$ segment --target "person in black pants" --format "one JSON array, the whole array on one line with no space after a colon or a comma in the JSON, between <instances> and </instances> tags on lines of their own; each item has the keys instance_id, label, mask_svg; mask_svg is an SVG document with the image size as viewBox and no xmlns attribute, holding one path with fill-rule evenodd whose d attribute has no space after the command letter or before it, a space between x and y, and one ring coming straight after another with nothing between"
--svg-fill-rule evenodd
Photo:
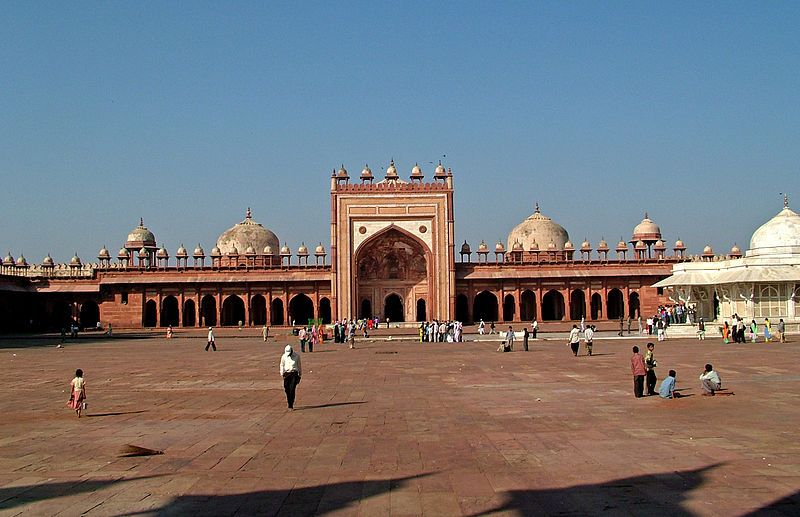
<instances>
[{"instance_id":1,"label":"person in black pants","mask_svg":"<svg viewBox=\"0 0 800 517\"><path fill-rule=\"evenodd\" d=\"M651 342L647 344L647 351L645 355L646 377L646 383L647 395L650 396L656 395L655 388L657 381L657 377L654 369L657 367L657 362L654 357L654 344Z\"/></svg>"},{"instance_id":2,"label":"person in black pants","mask_svg":"<svg viewBox=\"0 0 800 517\"><path fill-rule=\"evenodd\" d=\"M644 381L646 373L645 363L644 359L640 353L637 345L632 347L633 354L631 358L631 367L634 383L634 393L636 398L640 398L643 396L644 388Z\"/></svg>"},{"instance_id":3,"label":"person in black pants","mask_svg":"<svg viewBox=\"0 0 800 517\"><path fill-rule=\"evenodd\" d=\"M292 412L295 399L297 385L300 383L302 373L301 370L301 363L300 354L294 352L291 346L287 345L284 353L281 358L280 365L280 373L283 379L284 387L287 399L288 409Z\"/></svg>"}]
</instances>

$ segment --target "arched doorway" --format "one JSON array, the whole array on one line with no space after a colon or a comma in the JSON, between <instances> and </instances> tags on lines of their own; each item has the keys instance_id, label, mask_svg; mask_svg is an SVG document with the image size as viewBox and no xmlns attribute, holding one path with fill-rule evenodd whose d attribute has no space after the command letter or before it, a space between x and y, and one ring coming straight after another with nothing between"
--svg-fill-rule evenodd
<instances>
[{"instance_id":1,"label":"arched doorway","mask_svg":"<svg viewBox=\"0 0 800 517\"><path fill-rule=\"evenodd\" d=\"M564 316L564 298L560 291L554 290L550 290L543 296L542 303L542 320L549 321L556 321L563 320Z\"/></svg>"},{"instance_id":2,"label":"arched doorway","mask_svg":"<svg viewBox=\"0 0 800 517\"><path fill-rule=\"evenodd\" d=\"M598 293L594 293L591 297L591 320L597 320L602 318L602 296Z\"/></svg>"},{"instance_id":3,"label":"arched doorway","mask_svg":"<svg viewBox=\"0 0 800 517\"><path fill-rule=\"evenodd\" d=\"M53 307L51 315L51 326L57 329L66 328L69 326L72 320L72 308L70 304L66 302L57 302ZM2 315L10 315L10 305L2 311ZM3 309L1 306L0 310Z\"/></svg>"},{"instance_id":4,"label":"arched doorway","mask_svg":"<svg viewBox=\"0 0 800 517\"><path fill-rule=\"evenodd\" d=\"M258 326L266 325L267 320L266 301L263 295L258 294L251 297L251 301L250 316L252 324Z\"/></svg>"},{"instance_id":5,"label":"arched doorway","mask_svg":"<svg viewBox=\"0 0 800 517\"><path fill-rule=\"evenodd\" d=\"M622 292L618 289L614 288L608 292L607 299L607 317L611 320L616 320L624 316L624 298Z\"/></svg>"},{"instance_id":6,"label":"arched doorway","mask_svg":"<svg viewBox=\"0 0 800 517\"><path fill-rule=\"evenodd\" d=\"M385 230L378 232L358 248L354 262L356 283L356 293L352 309L360 309L360 317L378 316L391 321L403 321L414 318L415 314L416 293L425 293L425 300L436 300L435 286L431 283L428 267L430 253L426 244L417 238L396 227L392 226ZM364 300L369 300L370 306L368 312L364 304ZM436 314L436 308L431 307L432 314ZM382 309L383 314L375 314ZM389 299L393 294L397 297Z\"/></svg>"},{"instance_id":7,"label":"arched doorway","mask_svg":"<svg viewBox=\"0 0 800 517\"><path fill-rule=\"evenodd\" d=\"M244 323L245 319L245 306L242 299L235 295L231 295L224 300L222 306L222 326L237 326L240 322Z\"/></svg>"},{"instance_id":8,"label":"arched doorway","mask_svg":"<svg viewBox=\"0 0 800 517\"><path fill-rule=\"evenodd\" d=\"M289 305L289 316L293 325L308 325L309 321L310 320L314 319L314 312L313 303L309 297L304 294L298 294L291 299Z\"/></svg>"},{"instance_id":9,"label":"arched doorway","mask_svg":"<svg viewBox=\"0 0 800 517\"><path fill-rule=\"evenodd\" d=\"M81 304L80 313L80 328L96 328L98 322L100 318L98 305L93 301L88 301Z\"/></svg>"},{"instance_id":10,"label":"arched doorway","mask_svg":"<svg viewBox=\"0 0 800 517\"><path fill-rule=\"evenodd\" d=\"M201 316L201 325L206 326L215 326L217 323L217 316L216 299L211 295L205 295L201 300L201 308L200 312Z\"/></svg>"},{"instance_id":11,"label":"arched doorway","mask_svg":"<svg viewBox=\"0 0 800 517\"><path fill-rule=\"evenodd\" d=\"M522 321L532 321L536 316L536 298L535 293L530 290L526 290L521 293L520 302L520 316Z\"/></svg>"},{"instance_id":12,"label":"arched doorway","mask_svg":"<svg viewBox=\"0 0 800 517\"><path fill-rule=\"evenodd\" d=\"M631 292L629 296L629 318L636 320L640 315L640 309L639 294L636 292Z\"/></svg>"},{"instance_id":13,"label":"arched doorway","mask_svg":"<svg viewBox=\"0 0 800 517\"><path fill-rule=\"evenodd\" d=\"M404 314L404 309L402 300L398 294L392 293L385 298L384 303L384 319L391 322L401 322L405 321Z\"/></svg>"},{"instance_id":14,"label":"arched doorway","mask_svg":"<svg viewBox=\"0 0 800 517\"><path fill-rule=\"evenodd\" d=\"M321 319L323 324L328 324L332 322L331 313L331 307L329 299L324 297L319 300L318 318Z\"/></svg>"},{"instance_id":15,"label":"arched doorway","mask_svg":"<svg viewBox=\"0 0 800 517\"><path fill-rule=\"evenodd\" d=\"M145 304L144 312L143 325L144 327L148 328L157 327L157 303L153 300L148 300Z\"/></svg>"},{"instance_id":16,"label":"arched doorway","mask_svg":"<svg viewBox=\"0 0 800 517\"><path fill-rule=\"evenodd\" d=\"M516 305L513 295L508 294L504 297L503 306L503 321L514 321L515 309Z\"/></svg>"},{"instance_id":17,"label":"arched doorway","mask_svg":"<svg viewBox=\"0 0 800 517\"><path fill-rule=\"evenodd\" d=\"M498 320L498 302L496 296L492 293L488 291L482 291L475 297L473 310L474 320L478 321L482 319L486 322L493 322Z\"/></svg>"},{"instance_id":18,"label":"arched doorway","mask_svg":"<svg viewBox=\"0 0 800 517\"><path fill-rule=\"evenodd\" d=\"M459 294L456 298L456 320L463 322L469 321L468 308L468 297L464 294Z\"/></svg>"},{"instance_id":19,"label":"arched doorway","mask_svg":"<svg viewBox=\"0 0 800 517\"><path fill-rule=\"evenodd\" d=\"M184 301L183 316L183 327L194 327L196 323L196 309L194 300L189 299Z\"/></svg>"},{"instance_id":20,"label":"arched doorway","mask_svg":"<svg viewBox=\"0 0 800 517\"><path fill-rule=\"evenodd\" d=\"M427 320L426 311L426 303L425 299L418 299L416 306L416 321L422 322Z\"/></svg>"},{"instance_id":21,"label":"arched doorway","mask_svg":"<svg viewBox=\"0 0 800 517\"><path fill-rule=\"evenodd\" d=\"M279 326L284 325L284 304L281 298L276 298L272 300L270 314L271 312L271 325Z\"/></svg>"},{"instance_id":22,"label":"arched doorway","mask_svg":"<svg viewBox=\"0 0 800 517\"><path fill-rule=\"evenodd\" d=\"M359 316L360 319L365 319L372 318L372 310L371 299L366 298L361 301Z\"/></svg>"},{"instance_id":23,"label":"arched doorway","mask_svg":"<svg viewBox=\"0 0 800 517\"><path fill-rule=\"evenodd\" d=\"M580 320L581 318L585 318L585 295L583 290L579 289L574 289L570 295L570 320Z\"/></svg>"},{"instance_id":24,"label":"arched doorway","mask_svg":"<svg viewBox=\"0 0 800 517\"><path fill-rule=\"evenodd\" d=\"M162 301L161 316L161 327L174 326L178 326L179 319L178 302L175 296L166 296Z\"/></svg>"}]
</instances>

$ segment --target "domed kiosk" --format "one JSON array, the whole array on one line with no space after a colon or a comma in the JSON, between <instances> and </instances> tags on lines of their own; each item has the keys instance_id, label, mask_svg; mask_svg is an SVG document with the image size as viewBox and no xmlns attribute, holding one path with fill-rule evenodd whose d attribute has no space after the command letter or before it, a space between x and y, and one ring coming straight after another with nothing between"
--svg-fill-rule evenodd
<instances>
[{"instance_id":1,"label":"domed kiosk","mask_svg":"<svg viewBox=\"0 0 800 517\"><path fill-rule=\"evenodd\" d=\"M250 208L247 208L245 219L222 233L217 240L216 247L223 256L227 256L235 250L246 250L249 246L256 250L263 250L268 247L272 250L278 250L280 246L278 237L271 231L259 223L253 220Z\"/></svg>"},{"instance_id":2,"label":"domed kiosk","mask_svg":"<svg viewBox=\"0 0 800 517\"><path fill-rule=\"evenodd\" d=\"M548 217L541 213L538 203L536 203L534 213L519 224L509 233L507 241L507 249L513 249L515 242L521 243L524 249L529 249L532 244L537 243L553 243L556 250L563 250L565 245L569 240L568 232L561 226Z\"/></svg>"}]
</instances>

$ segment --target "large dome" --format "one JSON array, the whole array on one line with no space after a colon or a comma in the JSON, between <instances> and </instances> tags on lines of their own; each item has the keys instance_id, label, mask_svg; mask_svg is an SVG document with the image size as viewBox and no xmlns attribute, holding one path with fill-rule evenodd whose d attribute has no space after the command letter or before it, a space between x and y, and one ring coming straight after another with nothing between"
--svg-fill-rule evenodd
<instances>
[{"instance_id":1,"label":"large dome","mask_svg":"<svg viewBox=\"0 0 800 517\"><path fill-rule=\"evenodd\" d=\"M128 243L127 248L135 248L137 249L143 246L152 247L156 247L156 241L154 235L143 223L143 219L140 218L139 226L133 229L129 234L126 241Z\"/></svg>"},{"instance_id":2,"label":"large dome","mask_svg":"<svg viewBox=\"0 0 800 517\"><path fill-rule=\"evenodd\" d=\"M245 220L235 225L221 234L217 240L216 246L224 256L235 250L246 250L249 246L257 250L262 250L269 245L274 250L279 249L279 239L273 232L265 228L260 224L252 220L250 209L248 207Z\"/></svg>"},{"instance_id":3,"label":"large dome","mask_svg":"<svg viewBox=\"0 0 800 517\"><path fill-rule=\"evenodd\" d=\"M783 210L756 230L751 237L750 248L746 255L780 254L785 253L800 253L800 215L788 207L788 200L785 200Z\"/></svg>"},{"instance_id":4,"label":"large dome","mask_svg":"<svg viewBox=\"0 0 800 517\"><path fill-rule=\"evenodd\" d=\"M518 241L523 244L523 249L529 249L534 242L542 249L548 246L551 242L555 244L555 249L561 250L569 239L567 231L561 226L542 214L537 203L534 213L513 229L508 236L508 245L507 249L513 249L514 243Z\"/></svg>"},{"instance_id":5,"label":"large dome","mask_svg":"<svg viewBox=\"0 0 800 517\"><path fill-rule=\"evenodd\" d=\"M639 241L648 242L654 242L663 238L660 229L649 217L646 212L644 219L634 228L632 236L631 243L635 243Z\"/></svg>"}]
</instances>

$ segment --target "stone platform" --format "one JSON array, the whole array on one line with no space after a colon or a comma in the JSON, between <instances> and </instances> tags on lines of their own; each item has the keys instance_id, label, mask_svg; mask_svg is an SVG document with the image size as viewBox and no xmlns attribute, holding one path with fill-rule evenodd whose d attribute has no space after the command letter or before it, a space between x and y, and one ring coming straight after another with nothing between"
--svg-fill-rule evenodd
<instances>
[{"instance_id":1,"label":"stone platform","mask_svg":"<svg viewBox=\"0 0 800 517\"><path fill-rule=\"evenodd\" d=\"M718 341L672 340L656 344L659 377L676 368L682 400L634 399L629 366L630 347L641 339L596 340L594 356L573 357L561 340L534 343L530 352L495 353L497 343L423 344L402 341L358 342L356 351L328 343L303 356L304 373L295 410L288 413L277 369L285 340L262 342L259 336L220 333L217 352L203 352L204 338L200 334L179 339L95 339L68 343L61 349L32 339L1 343L4 375L0 376L0 515L558 515L797 515L800 510L800 352L798 344L723 345ZM65 405L68 385L77 367L86 371L89 413L79 420ZM697 378L705 362L713 362L732 396L700 397ZM144 457L120 457L126 444L160 450L164 454Z\"/></svg>"}]
</instances>

